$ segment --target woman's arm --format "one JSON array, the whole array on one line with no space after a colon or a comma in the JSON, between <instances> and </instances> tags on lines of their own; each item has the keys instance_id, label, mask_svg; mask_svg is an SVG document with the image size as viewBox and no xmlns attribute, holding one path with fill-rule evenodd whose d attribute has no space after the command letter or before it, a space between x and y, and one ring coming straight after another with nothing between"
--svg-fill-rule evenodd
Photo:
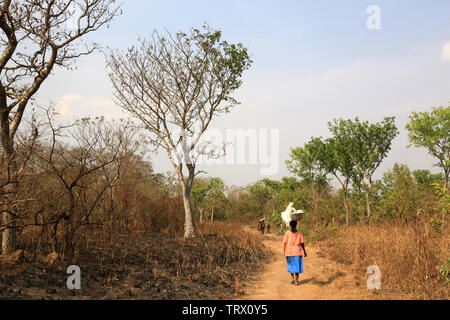
<instances>
[{"instance_id":1,"label":"woman's arm","mask_svg":"<svg viewBox=\"0 0 450 320\"><path fill-rule=\"evenodd\" d=\"M303 250L305 258L306 256L307 258L307 253L306 252L304 243L301 243L301 246Z\"/></svg>"}]
</instances>

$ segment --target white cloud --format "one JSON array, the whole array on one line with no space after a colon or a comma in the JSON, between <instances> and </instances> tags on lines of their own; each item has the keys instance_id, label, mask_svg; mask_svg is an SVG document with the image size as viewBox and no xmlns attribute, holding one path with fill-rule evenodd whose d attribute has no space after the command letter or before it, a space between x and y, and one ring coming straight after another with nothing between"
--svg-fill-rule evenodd
<instances>
[{"instance_id":1,"label":"white cloud","mask_svg":"<svg viewBox=\"0 0 450 320\"><path fill-rule=\"evenodd\" d=\"M450 61L450 42L445 43L442 49L442 57L443 61Z\"/></svg>"},{"instance_id":2,"label":"white cloud","mask_svg":"<svg viewBox=\"0 0 450 320\"><path fill-rule=\"evenodd\" d=\"M87 117L104 116L106 120L125 118L129 117L117 106L116 106L112 100L103 97L95 96L83 96L79 94L67 94L62 96L56 103L56 108L62 117L72 119Z\"/></svg>"}]
</instances>

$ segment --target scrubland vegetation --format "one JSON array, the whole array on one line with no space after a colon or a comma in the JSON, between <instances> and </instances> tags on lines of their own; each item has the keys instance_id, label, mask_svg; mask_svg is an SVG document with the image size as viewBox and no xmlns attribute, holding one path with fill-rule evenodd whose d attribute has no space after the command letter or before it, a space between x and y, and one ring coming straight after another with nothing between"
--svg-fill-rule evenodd
<instances>
[{"instance_id":1,"label":"scrubland vegetation","mask_svg":"<svg viewBox=\"0 0 450 320\"><path fill-rule=\"evenodd\" d=\"M336 119L328 124L329 138L314 137L303 146L294 146L286 164L292 175L279 180L263 179L247 186L227 186L220 177L209 177L197 169L195 160L202 156L213 158L223 156L223 146L198 143L213 120L239 104L232 95L242 85L242 75L253 63L243 44L231 44L221 39L221 32L206 25L200 30L163 35L155 31L150 38L123 52L112 50L107 55L107 66L116 104L132 116L134 120L107 121L102 118L86 118L70 123L61 120L53 109L34 104L37 91L56 67L71 69L76 59L98 50L98 44L86 44L82 38L112 22L121 12L114 0L75 1L84 11L73 30L66 23L74 13L59 1L33 2L21 7L16 1L4 1L0 10L0 134L1 162L0 185L1 219L0 298L177 298L200 299L230 298L245 293L242 283L263 266L269 255L262 245L260 236L248 232L247 226L264 217L276 233L281 222L280 214L290 202L306 212L299 225L308 242L318 241L333 259L351 265L359 282L368 265L377 264L382 270L383 286L379 296L389 298L448 299L450 264L448 214L450 210L449 176L450 172L450 107L433 108L431 112L413 113L407 126L411 146L425 148L435 160L439 173L422 170L411 171L406 165L397 164L378 179L375 173L388 155L393 141L399 133L394 117L387 117L378 123L353 119ZM66 269L69 264L79 265L83 271L85 287L79 292L65 290ZM157 150L166 152L175 172L165 174L154 172L151 159Z\"/></svg>"}]
</instances>

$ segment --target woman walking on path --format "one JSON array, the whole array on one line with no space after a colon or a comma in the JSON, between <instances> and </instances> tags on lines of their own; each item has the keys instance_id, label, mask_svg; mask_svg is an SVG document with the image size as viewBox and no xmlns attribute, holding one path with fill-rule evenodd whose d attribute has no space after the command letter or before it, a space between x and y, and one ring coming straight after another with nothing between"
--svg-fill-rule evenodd
<instances>
[{"instance_id":1,"label":"woman walking on path","mask_svg":"<svg viewBox=\"0 0 450 320\"><path fill-rule=\"evenodd\" d=\"M296 229L297 225L297 221L293 219L290 223L291 230L286 232L284 236L283 242L284 250L284 255L286 256L288 271L290 273L293 280L291 282L292 284L299 285L299 274L303 272L303 253L305 258L308 256L305 249L303 236L301 232Z\"/></svg>"}]
</instances>

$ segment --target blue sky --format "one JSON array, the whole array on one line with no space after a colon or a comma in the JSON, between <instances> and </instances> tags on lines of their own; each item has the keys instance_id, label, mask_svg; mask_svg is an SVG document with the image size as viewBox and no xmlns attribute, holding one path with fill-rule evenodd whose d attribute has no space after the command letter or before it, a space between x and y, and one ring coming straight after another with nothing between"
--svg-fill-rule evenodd
<instances>
[{"instance_id":1,"label":"blue sky","mask_svg":"<svg viewBox=\"0 0 450 320\"><path fill-rule=\"evenodd\" d=\"M132 45L139 36L146 36L156 29L166 28L171 31L187 30L207 22L213 27L221 30L224 39L230 42L240 42L249 48L254 64L244 77L244 85L235 93L241 104L229 114L214 122L213 127L223 130L236 128L247 129L280 129L279 173L270 177L276 179L288 174L284 164L289 154L289 147L302 145L313 136L328 136L327 122L335 118L353 118L358 115L362 120L379 121L385 116L396 116L401 135L394 141L392 150L378 171L378 177L396 162L408 164L412 169L425 168L437 172L432 166L433 160L424 150L406 148L408 143L404 128L411 112L430 110L432 106L447 105L450 99L450 1L363 1L359 0L317 1L171 1L124 0L123 14L109 26L90 36L90 40L98 42L104 46L124 49ZM103 55L95 54L79 60L77 71L56 70L53 78L46 83L39 95L39 101L52 100L64 116L71 118L89 114L103 114L110 118L121 117L121 110L111 101L111 87L104 68ZM204 168L211 176L220 176L229 184L245 185L262 178L259 165L209 165ZM366 11L370 5L377 5L381 11L381 30L369 30L365 24L369 16ZM163 153L153 156L155 170L164 172L172 169Z\"/></svg>"}]
</instances>

